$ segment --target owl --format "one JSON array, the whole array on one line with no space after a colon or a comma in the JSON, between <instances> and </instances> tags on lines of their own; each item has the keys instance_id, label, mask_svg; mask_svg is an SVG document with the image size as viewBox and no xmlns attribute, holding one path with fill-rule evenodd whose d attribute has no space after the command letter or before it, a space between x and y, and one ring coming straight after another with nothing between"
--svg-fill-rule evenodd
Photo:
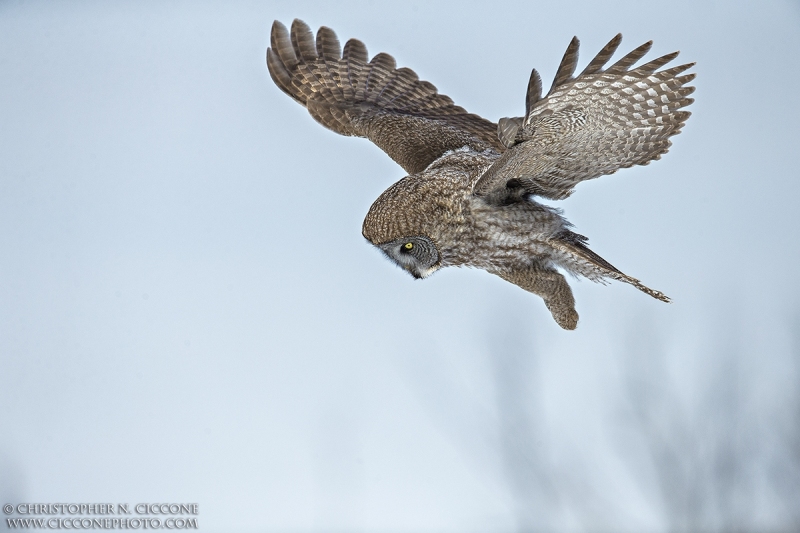
<instances>
[{"instance_id":1,"label":"owl","mask_svg":"<svg viewBox=\"0 0 800 533\"><path fill-rule=\"evenodd\" d=\"M499 119L497 124L464 110L409 68L397 68L394 57L381 52L370 59L362 41L351 39L342 48L333 30L321 26L315 37L306 23L295 19L290 30L275 20L266 59L270 75L278 88L305 107L317 122L339 134L369 138L408 173L379 196L368 211L362 227L363 236L393 262L418 280L446 266L478 267L541 297L558 325L567 330L576 329L578 319L573 294L562 272L596 281L619 280L667 303L669 298L619 270L589 248L587 238L575 232L560 210L536 201L566 199L579 182L659 159L671 147L670 137L679 133L690 113L682 109L692 103L690 82L696 75L684 74L694 63L661 69L679 54L675 52L633 67L649 50L653 42L645 43L606 68L622 39L617 35L575 76L579 45L577 37L571 40L549 91L543 97L541 78L534 68L528 82L524 116Z\"/></svg>"}]
</instances>

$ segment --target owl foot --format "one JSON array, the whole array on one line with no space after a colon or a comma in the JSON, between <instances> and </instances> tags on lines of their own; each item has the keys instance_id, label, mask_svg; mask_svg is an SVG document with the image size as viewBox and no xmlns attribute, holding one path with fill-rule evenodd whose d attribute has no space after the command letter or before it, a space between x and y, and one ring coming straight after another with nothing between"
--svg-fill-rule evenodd
<instances>
[{"instance_id":1,"label":"owl foot","mask_svg":"<svg viewBox=\"0 0 800 533\"><path fill-rule=\"evenodd\" d=\"M579 317L579 316L573 307L569 309L550 309L552 315L557 324L562 328L566 330L572 330L576 329Z\"/></svg>"}]
</instances>

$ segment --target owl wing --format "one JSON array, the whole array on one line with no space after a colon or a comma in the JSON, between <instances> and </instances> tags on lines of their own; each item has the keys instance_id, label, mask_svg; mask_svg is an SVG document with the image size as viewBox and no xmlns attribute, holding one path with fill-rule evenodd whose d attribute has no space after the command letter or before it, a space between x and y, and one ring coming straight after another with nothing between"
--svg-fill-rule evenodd
<instances>
[{"instance_id":1,"label":"owl wing","mask_svg":"<svg viewBox=\"0 0 800 533\"><path fill-rule=\"evenodd\" d=\"M271 33L271 46L267 51L267 64L271 77L278 87L295 100L306 107L315 120L324 126L342 135L366 137L382 149L409 173L420 172L447 151L468 146L477 151L492 150L502 153L505 149L497 136L497 125L476 115L468 113L426 81L420 81L414 71L407 68L397 68L393 57L384 53L377 54L369 62L366 48L362 42L352 39L345 44L343 53L335 33L327 27L320 27L315 40L309 26L296 18L289 33L284 25L275 20Z\"/></svg>"},{"instance_id":2,"label":"owl wing","mask_svg":"<svg viewBox=\"0 0 800 533\"><path fill-rule=\"evenodd\" d=\"M629 68L649 51L652 41L640 46L606 69L602 69L621 43L621 34L612 39L577 77L572 76L577 64L579 41L573 38L559 67L551 89L545 98L541 98L541 82L537 72L533 70L527 93L525 117L499 120L499 137L509 149L494 163L474 185L474 194L502 201L528 193L552 199L568 198L577 183L635 165L645 165L667 152L671 144L670 137L679 133L690 113L680 110L694 101L688 97L695 89L685 85L695 78L694 74L680 75L695 64L690 63L658 71L677 56L677 52L660 57L634 69Z\"/></svg>"}]
</instances>

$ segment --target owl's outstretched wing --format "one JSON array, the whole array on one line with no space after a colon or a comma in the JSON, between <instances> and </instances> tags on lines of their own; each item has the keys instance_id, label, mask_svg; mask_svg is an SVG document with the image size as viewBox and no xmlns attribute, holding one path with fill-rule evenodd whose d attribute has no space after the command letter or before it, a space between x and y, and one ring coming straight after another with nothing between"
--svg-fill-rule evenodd
<instances>
[{"instance_id":1,"label":"owl's outstretched wing","mask_svg":"<svg viewBox=\"0 0 800 533\"><path fill-rule=\"evenodd\" d=\"M343 53L335 33L327 27L320 28L315 39L309 27L304 22L295 19L289 33L284 25L277 21L272 25L271 46L267 51L267 65L272 78L278 87L295 100L306 107L314 119L326 127L342 135L367 137L410 173L420 172L447 151L468 146L477 151L492 150L502 153L505 149L497 136L497 125L455 105L449 97L439 94L431 83L419 80L415 72L407 68L397 68L393 57L381 52L368 61L367 49L362 42L352 39L345 44Z\"/></svg>"},{"instance_id":2,"label":"owl's outstretched wing","mask_svg":"<svg viewBox=\"0 0 800 533\"><path fill-rule=\"evenodd\" d=\"M678 133L691 113L680 110L694 101L688 97L695 89L685 85L695 78L694 74L680 75L695 64L690 63L658 71L677 56L677 52L653 60L634 69L629 68L649 51L652 42L643 44L605 70L601 70L620 44L621 34L612 39L577 77L572 76L577 65L579 41L573 38L559 67L551 89L545 98L541 98L541 80L536 70L532 72L527 95L525 117L500 120L499 137L508 149L474 185L474 194L501 202L528 193L552 199L568 198L577 183L635 165L645 165L667 152L671 144L669 138Z\"/></svg>"}]
</instances>

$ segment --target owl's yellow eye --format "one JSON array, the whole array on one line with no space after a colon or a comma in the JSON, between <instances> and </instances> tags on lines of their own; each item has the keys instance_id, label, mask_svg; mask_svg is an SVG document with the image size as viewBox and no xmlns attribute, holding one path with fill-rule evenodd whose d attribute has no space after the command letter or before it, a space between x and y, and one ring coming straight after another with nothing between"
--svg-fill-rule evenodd
<instances>
[{"instance_id":1,"label":"owl's yellow eye","mask_svg":"<svg viewBox=\"0 0 800 533\"><path fill-rule=\"evenodd\" d=\"M413 243L409 242L407 242L404 246L405 249L407 250L411 250L413 247Z\"/></svg>"}]
</instances>

